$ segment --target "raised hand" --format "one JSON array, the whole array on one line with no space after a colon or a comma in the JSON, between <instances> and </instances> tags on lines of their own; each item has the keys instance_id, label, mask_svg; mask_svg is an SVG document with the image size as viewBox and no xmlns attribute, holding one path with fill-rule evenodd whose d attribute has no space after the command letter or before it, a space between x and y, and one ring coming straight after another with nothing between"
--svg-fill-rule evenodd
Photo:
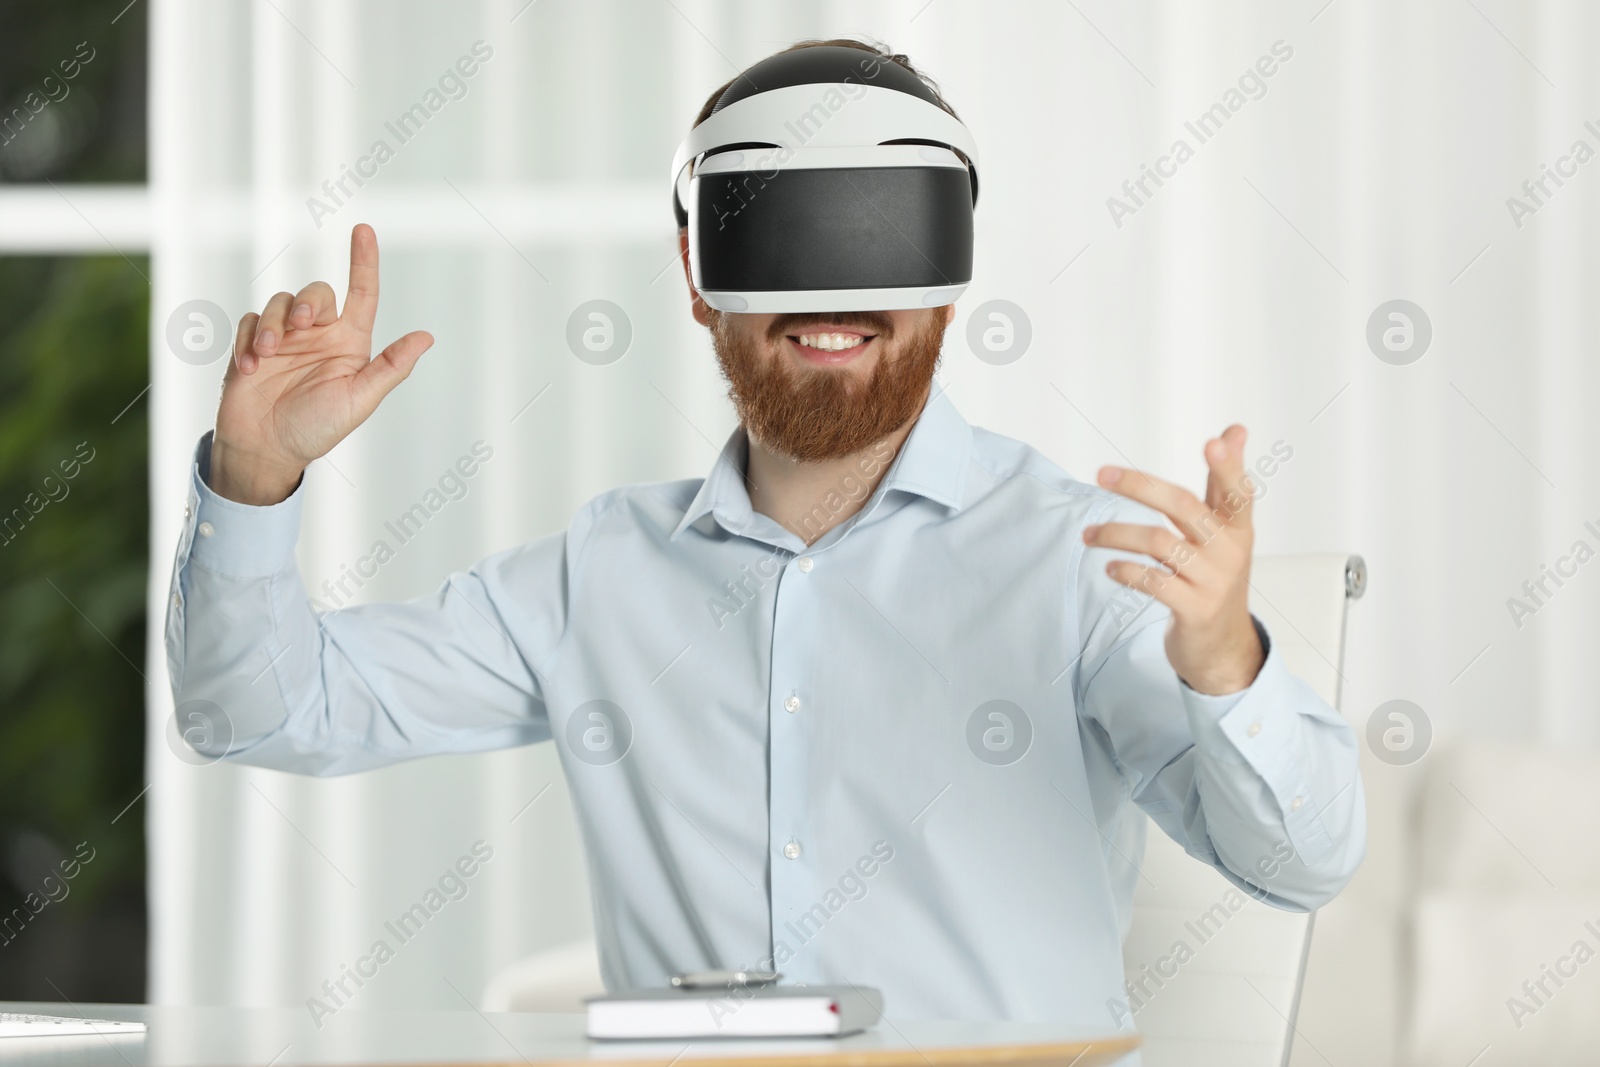
<instances>
[{"instance_id":1,"label":"raised hand","mask_svg":"<svg viewBox=\"0 0 1600 1067\"><path fill-rule=\"evenodd\" d=\"M421 355L434 343L431 335L420 330L404 335L372 359L372 332L379 296L379 258L375 232L362 223L352 230L349 283L343 314L337 312L334 290L325 282L312 282L295 295L279 291L259 314L246 314L239 323L232 359L224 379L207 480L213 492L237 502L258 505L277 503L292 493L308 463L324 455L369 417L383 398L407 377Z\"/></svg>"},{"instance_id":2,"label":"raised hand","mask_svg":"<svg viewBox=\"0 0 1600 1067\"><path fill-rule=\"evenodd\" d=\"M1126 550L1152 557L1162 566L1150 566L1127 560L1112 560L1106 571L1115 581L1147 593L1171 608L1172 617L1165 641L1167 657L1181 679L1200 693L1225 694L1249 687L1264 661L1264 651L1248 612L1249 574L1253 544L1252 509L1255 486L1246 476L1243 459L1246 429L1235 423L1205 445L1205 457L1210 470L1204 502L1180 486L1129 469L1105 466L1099 473L1100 485L1164 513L1180 531L1178 535L1163 527L1116 522L1087 527L1082 535L1088 545Z\"/></svg>"}]
</instances>

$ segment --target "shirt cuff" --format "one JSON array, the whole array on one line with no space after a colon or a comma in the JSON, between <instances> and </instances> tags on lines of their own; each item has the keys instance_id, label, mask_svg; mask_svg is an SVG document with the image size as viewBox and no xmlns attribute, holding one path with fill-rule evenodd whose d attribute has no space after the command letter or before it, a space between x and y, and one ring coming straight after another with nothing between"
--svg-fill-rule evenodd
<instances>
[{"instance_id":1,"label":"shirt cuff","mask_svg":"<svg viewBox=\"0 0 1600 1067\"><path fill-rule=\"evenodd\" d=\"M213 432L207 432L197 444L190 485L185 540L189 547L189 559L211 571L231 577L267 577L293 565L304 492L303 478L287 499L274 505L256 506L231 501L214 493L206 483L204 475L209 469Z\"/></svg>"},{"instance_id":2,"label":"shirt cuff","mask_svg":"<svg viewBox=\"0 0 1600 1067\"><path fill-rule=\"evenodd\" d=\"M1303 750L1301 694L1260 619L1250 616L1266 653L1263 665L1250 686L1233 694L1205 695L1180 682L1180 690L1197 748L1208 759L1226 766L1248 767L1266 786L1275 801L1292 844L1304 860L1311 862L1334 846L1311 788Z\"/></svg>"}]
</instances>

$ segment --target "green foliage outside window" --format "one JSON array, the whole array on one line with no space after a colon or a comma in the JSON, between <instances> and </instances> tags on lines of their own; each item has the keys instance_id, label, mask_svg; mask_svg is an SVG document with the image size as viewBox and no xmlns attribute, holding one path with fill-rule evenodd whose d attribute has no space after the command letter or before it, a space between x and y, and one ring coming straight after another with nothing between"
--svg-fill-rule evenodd
<instances>
[{"instance_id":1,"label":"green foliage outside window","mask_svg":"<svg viewBox=\"0 0 1600 1067\"><path fill-rule=\"evenodd\" d=\"M148 536L148 260L108 257L0 258L0 482L0 999L136 1001L144 994L144 855L143 744Z\"/></svg>"}]
</instances>

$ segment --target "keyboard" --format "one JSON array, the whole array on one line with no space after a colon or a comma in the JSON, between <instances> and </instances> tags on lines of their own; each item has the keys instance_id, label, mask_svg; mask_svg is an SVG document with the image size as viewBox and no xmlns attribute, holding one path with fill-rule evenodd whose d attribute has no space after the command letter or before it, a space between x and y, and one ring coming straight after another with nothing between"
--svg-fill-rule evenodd
<instances>
[{"instance_id":1,"label":"keyboard","mask_svg":"<svg viewBox=\"0 0 1600 1067\"><path fill-rule=\"evenodd\" d=\"M96 1019L74 1018L0 1012L0 1037L83 1036L145 1033L145 1023Z\"/></svg>"}]
</instances>

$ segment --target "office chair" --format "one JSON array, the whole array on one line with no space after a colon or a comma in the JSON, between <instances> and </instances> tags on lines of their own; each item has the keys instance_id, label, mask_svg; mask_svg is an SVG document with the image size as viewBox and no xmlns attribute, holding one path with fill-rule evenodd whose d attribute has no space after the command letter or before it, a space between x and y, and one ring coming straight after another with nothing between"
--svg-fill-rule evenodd
<instances>
[{"instance_id":1,"label":"office chair","mask_svg":"<svg viewBox=\"0 0 1600 1067\"><path fill-rule=\"evenodd\" d=\"M508 965L493 975L480 999L481 1011L580 1012L585 1011L584 998L605 993L599 970L596 943L591 937L551 948Z\"/></svg>"}]
</instances>

